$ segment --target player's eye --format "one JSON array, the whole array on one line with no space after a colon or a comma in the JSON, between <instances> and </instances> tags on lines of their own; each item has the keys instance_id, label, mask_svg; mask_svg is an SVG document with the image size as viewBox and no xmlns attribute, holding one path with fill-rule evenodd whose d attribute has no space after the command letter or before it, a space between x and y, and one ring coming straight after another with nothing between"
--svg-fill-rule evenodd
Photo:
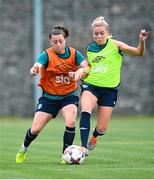
<instances>
[{"instance_id":1,"label":"player's eye","mask_svg":"<svg viewBox=\"0 0 154 180\"><path fill-rule=\"evenodd\" d=\"M57 41L52 41L52 43L57 44Z\"/></svg>"},{"instance_id":2,"label":"player's eye","mask_svg":"<svg viewBox=\"0 0 154 180\"><path fill-rule=\"evenodd\" d=\"M59 43L63 43L63 40L59 40Z\"/></svg>"},{"instance_id":3,"label":"player's eye","mask_svg":"<svg viewBox=\"0 0 154 180\"><path fill-rule=\"evenodd\" d=\"M100 35L104 35L105 33L104 32L100 32Z\"/></svg>"}]
</instances>

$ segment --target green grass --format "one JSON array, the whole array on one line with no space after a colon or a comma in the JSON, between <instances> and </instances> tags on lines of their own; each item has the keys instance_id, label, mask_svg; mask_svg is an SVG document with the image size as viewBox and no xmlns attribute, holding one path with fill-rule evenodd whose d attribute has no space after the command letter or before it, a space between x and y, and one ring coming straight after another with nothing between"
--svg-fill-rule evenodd
<instances>
[{"instance_id":1,"label":"green grass","mask_svg":"<svg viewBox=\"0 0 154 180\"><path fill-rule=\"evenodd\" d=\"M82 165L63 165L59 164L62 146L62 139L64 127L64 123L60 118L52 121L47 125L35 141L31 145L26 160L25 164L15 164L15 156L23 140L26 131L31 125L31 119L9 118L0 118L0 178L3 179L73 179L147 179L154 179L154 117L144 117L112 118L110 124L108 131L105 136L100 139L95 150L91 152ZM78 125L79 121L77 121L77 132L74 144L80 144L79 131ZM93 119L91 127L95 124Z\"/></svg>"}]
</instances>

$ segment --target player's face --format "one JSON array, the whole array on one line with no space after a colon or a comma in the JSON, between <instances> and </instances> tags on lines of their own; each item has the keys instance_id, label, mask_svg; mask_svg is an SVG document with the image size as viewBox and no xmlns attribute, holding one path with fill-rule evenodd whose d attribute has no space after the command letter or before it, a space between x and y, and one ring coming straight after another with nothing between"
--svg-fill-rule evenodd
<instances>
[{"instance_id":1,"label":"player's face","mask_svg":"<svg viewBox=\"0 0 154 180\"><path fill-rule=\"evenodd\" d=\"M106 41L109 35L106 29L104 28L106 27L100 26L95 26L93 29L93 37L97 44L101 45L106 43Z\"/></svg>"},{"instance_id":2,"label":"player's face","mask_svg":"<svg viewBox=\"0 0 154 180\"><path fill-rule=\"evenodd\" d=\"M52 35L51 38L51 44L54 51L55 52L58 54L63 54L65 51L65 39L63 35L61 34L59 35Z\"/></svg>"}]
</instances>

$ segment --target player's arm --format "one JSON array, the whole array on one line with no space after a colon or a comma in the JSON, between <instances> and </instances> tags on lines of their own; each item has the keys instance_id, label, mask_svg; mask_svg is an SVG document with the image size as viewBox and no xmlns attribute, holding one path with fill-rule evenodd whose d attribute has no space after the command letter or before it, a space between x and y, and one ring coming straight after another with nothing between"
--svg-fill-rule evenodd
<instances>
[{"instance_id":1,"label":"player's arm","mask_svg":"<svg viewBox=\"0 0 154 180\"><path fill-rule=\"evenodd\" d=\"M35 76L36 75L40 72L41 69L47 66L48 62L48 57L46 52L44 50L39 56L37 60L37 61L30 70L30 73Z\"/></svg>"},{"instance_id":2,"label":"player's arm","mask_svg":"<svg viewBox=\"0 0 154 180\"><path fill-rule=\"evenodd\" d=\"M75 72L75 76L74 77L75 81L82 79L84 79L88 76L90 69L90 67L87 61L88 60L84 60L80 65L80 68Z\"/></svg>"},{"instance_id":3,"label":"player's arm","mask_svg":"<svg viewBox=\"0 0 154 180\"><path fill-rule=\"evenodd\" d=\"M134 47L127 45L127 44L120 41L116 41L115 39L115 42L118 48L123 52L127 53L131 55L139 56L143 56L144 55L145 45L145 41L148 36L149 32L147 32L144 30L143 29L140 33L139 38L139 43L138 47Z\"/></svg>"},{"instance_id":4,"label":"player's arm","mask_svg":"<svg viewBox=\"0 0 154 180\"><path fill-rule=\"evenodd\" d=\"M87 72L88 73L90 68L89 68L87 60L86 61L84 57L77 49L76 54L76 63L79 67L79 69L75 72L69 72L69 76L73 78L74 78L75 82L76 81L80 79L85 78L87 76Z\"/></svg>"}]
</instances>

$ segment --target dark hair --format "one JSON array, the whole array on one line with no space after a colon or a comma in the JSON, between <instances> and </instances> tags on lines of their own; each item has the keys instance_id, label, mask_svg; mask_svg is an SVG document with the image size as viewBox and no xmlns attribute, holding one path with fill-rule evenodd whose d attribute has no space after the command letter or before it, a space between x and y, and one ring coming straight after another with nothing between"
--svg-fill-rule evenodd
<instances>
[{"instance_id":1,"label":"dark hair","mask_svg":"<svg viewBox=\"0 0 154 180\"><path fill-rule=\"evenodd\" d=\"M51 39L51 36L54 35L58 35L63 34L64 38L67 38L69 36L69 32L68 29L65 28L60 26L55 26L57 27L54 27L52 31L49 35L49 39Z\"/></svg>"}]
</instances>

